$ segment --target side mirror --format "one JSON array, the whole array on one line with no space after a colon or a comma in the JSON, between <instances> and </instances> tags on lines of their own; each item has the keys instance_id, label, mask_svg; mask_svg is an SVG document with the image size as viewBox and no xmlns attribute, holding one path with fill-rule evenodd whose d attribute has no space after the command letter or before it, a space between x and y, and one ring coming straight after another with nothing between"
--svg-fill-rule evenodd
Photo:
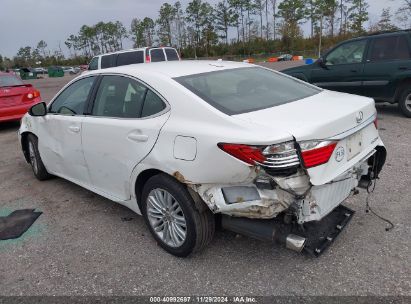
<instances>
[{"instance_id":1,"label":"side mirror","mask_svg":"<svg viewBox=\"0 0 411 304\"><path fill-rule=\"evenodd\" d=\"M327 68L326 61L323 57L320 57L317 61L317 63L320 67L325 68Z\"/></svg>"},{"instance_id":2,"label":"side mirror","mask_svg":"<svg viewBox=\"0 0 411 304\"><path fill-rule=\"evenodd\" d=\"M45 102L42 102L32 106L28 111L29 115L34 116L45 116L47 113L47 107Z\"/></svg>"}]
</instances>

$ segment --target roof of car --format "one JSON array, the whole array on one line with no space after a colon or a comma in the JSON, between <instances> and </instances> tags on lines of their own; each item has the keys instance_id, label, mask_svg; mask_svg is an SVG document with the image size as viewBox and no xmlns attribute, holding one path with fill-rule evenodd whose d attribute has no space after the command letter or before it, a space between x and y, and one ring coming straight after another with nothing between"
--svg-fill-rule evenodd
<instances>
[{"instance_id":1,"label":"roof of car","mask_svg":"<svg viewBox=\"0 0 411 304\"><path fill-rule=\"evenodd\" d=\"M182 61L169 61L141 64L136 64L110 68L101 70L97 70L89 72L94 74L105 73L122 73L136 76L141 73L145 72L150 73L161 74L172 78L190 75L237 68L254 66L248 63L225 61L219 61L203 60L199 61L195 60L184 60Z\"/></svg>"}]
</instances>

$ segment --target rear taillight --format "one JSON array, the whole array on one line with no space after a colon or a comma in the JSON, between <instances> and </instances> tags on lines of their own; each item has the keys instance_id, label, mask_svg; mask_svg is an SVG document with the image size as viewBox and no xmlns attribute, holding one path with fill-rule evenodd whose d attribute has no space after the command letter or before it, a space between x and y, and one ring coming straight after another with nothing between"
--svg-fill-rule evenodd
<instances>
[{"instance_id":1,"label":"rear taillight","mask_svg":"<svg viewBox=\"0 0 411 304\"><path fill-rule=\"evenodd\" d=\"M35 99L36 98L40 97L40 92L37 90L33 90L28 93L26 93L23 97L23 101L31 101Z\"/></svg>"},{"instance_id":2,"label":"rear taillight","mask_svg":"<svg viewBox=\"0 0 411 304\"><path fill-rule=\"evenodd\" d=\"M258 163L264 162L266 158L264 156L260 148L255 146L251 146L242 144L219 143L218 146L220 149L236 158L241 160L247 163L247 164L254 165Z\"/></svg>"},{"instance_id":3,"label":"rear taillight","mask_svg":"<svg viewBox=\"0 0 411 304\"><path fill-rule=\"evenodd\" d=\"M151 59L149 55L146 55L146 61L147 63L151 62Z\"/></svg>"},{"instance_id":4,"label":"rear taillight","mask_svg":"<svg viewBox=\"0 0 411 304\"><path fill-rule=\"evenodd\" d=\"M376 129L378 129L378 122L377 117L376 117L373 123L374 123Z\"/></svg>"},{"instance_id":5,"label":"rear taillight","mask_svg":"<svg viewBox=\"0 0 411 304\"><path fill-rule=\"evenodd\" d=\"M240 144L234 144L220 143L218 144L219 148L238 159L239 159L251 165L259 165L264 168L267 173L271 175L276 175L287 176L295 173L300 165L300 161L295 147L295 143L293 141L266 146L256 146Z\"/></svg>"},{"instance_id":6,"label":"rear taillight","mask_svg":"<svg viewBox=\"0 0 411 304\"><path fill-rule=\"evenodd\" d=\"M305 168L310 168L321 165L328 162L337 144L337 141L310 141L306 142L300 143L301 150L301 154L304 164Z\"/></svg>"}]
</instances>

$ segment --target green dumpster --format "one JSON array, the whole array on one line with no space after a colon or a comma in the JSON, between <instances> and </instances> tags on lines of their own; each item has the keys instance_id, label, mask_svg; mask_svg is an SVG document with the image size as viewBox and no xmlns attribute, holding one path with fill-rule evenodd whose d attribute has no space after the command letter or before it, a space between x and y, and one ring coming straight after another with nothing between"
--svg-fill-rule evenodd
<instances>
[{"instance_id":1,"label":"green dumpster","mask_svg":"<svg viewBox=\"0 0 411 304\"><path fill-rule=\"evenodd\" d=\"M20 74L21 79L25 80L30 79L37 79L37 72L28 68L21 68L19 72Z\"/></svg>"},{"instance_id":2,"label":"green dumpster","mask_svg":"<svg viewBox=\"0 0 411 304\"><path fill-rule=\"evenodd\" d=\"M64 72L62 68L60 67L54 66L52 66L48 68L48 76L51 77L62 77L64 76Z\"/></svg>"}]
</instances>

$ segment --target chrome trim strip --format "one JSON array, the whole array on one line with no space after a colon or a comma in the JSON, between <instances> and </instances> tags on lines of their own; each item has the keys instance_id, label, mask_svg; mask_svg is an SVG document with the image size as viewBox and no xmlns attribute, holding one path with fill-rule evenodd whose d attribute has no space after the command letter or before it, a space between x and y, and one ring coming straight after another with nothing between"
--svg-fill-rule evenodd
<instances>
[{"instance_id":1,"label":"chrome trim strip","mask_svg":"<svg viewBox=\"0 0 411 304\"><path fill-rule=\"evenodd\" d=\"M377 117L377 113L376 113L370 117L361 124L353 128L348 130L329 138L326 139L328 140L340 140L349 136L366 127L370 124L374 122L375 118Z\"/></svg>"}]
</instances>

